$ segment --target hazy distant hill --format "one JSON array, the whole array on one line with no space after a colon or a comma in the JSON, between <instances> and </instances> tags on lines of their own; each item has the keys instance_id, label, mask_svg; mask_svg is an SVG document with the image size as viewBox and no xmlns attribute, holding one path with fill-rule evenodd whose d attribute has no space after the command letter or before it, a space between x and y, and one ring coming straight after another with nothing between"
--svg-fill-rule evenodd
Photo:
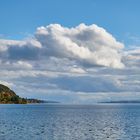
<instances>
[{"instance_id":1,"label":"hazy distant hill","mask_svg":"<svg viewBox=\"0 0 140 140\"><path fill-rule=\"evenodd\" d=\"M140 100L122 100L118 101L111 101L101 102L104 103L140 103Z\"/></svg>"}]
</instances>

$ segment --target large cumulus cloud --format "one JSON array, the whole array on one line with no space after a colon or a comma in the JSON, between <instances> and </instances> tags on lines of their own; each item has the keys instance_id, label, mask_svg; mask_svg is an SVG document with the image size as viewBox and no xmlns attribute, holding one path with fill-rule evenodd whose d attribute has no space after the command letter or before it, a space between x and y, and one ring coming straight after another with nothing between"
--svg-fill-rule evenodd
<instances>
[{"instance_id":1,"label":"large cumulus cloud","mask_svg":"<svg viewBox=\"0 0 140 140\"><path fill-rule=\"evenodd\" d=\"M36 35L35 35L37 39L42 45L46 50L46 55L51 55L59 57L67 57L75 60L80 61L93 65L99 65L111 67L116 68L120 68L124 67L123 63L121 61L121 56L120 51L123 47L123 43L117 42L115 38L105 30L103 28L99 27L96 25L86 26L85 24L81 24L78 26L74 28L65 28L58 24L52 24L46 27L41 27L37 29Z\"/></svg>"},{"instance_id":2,"label":"large cumulus cloud","mask_svg":"<svg viewBox=\"0 0 140 140\"><path fill-rule=\"evenodd\" d=\"M57 24L52 24L46 27L41 27L37 28L37 30L33 38L30 38L26 40L21 41L5 40L0 40L0 55L4 58L2 59L19 60L26 60L47 59L47 58L52 56L58 58L67 58L71 60L71 61L75 61L84 65L84 66L89 65L93 66L94 65L105 66L115 68L121 68L125 67L121 60L121 51L124 47L122 43L118 42L113 36L104 29L93 24L93 25L88 26L84 24L80 24L80 25L74 28L70 28L62 27L61 25Z\"/></svg>"}]
</instances>

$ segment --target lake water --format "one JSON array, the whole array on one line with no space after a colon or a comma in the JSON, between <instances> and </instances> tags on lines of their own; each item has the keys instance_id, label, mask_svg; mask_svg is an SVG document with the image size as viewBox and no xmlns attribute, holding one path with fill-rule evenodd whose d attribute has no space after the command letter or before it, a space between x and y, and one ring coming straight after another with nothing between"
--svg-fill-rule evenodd
<instances>
[{"instance_id":1,"label":"lake water","mask_svg":"<svg viewBox=\"0 0 140 140\"><path fill-rule=\"evenodd\" d=\"M112 104L86 105L55 105L39 104L37 105L0 105L0 140L140 140L140 105L138 104L129 105L117 104Z\"/></svg>"}]
</instances>

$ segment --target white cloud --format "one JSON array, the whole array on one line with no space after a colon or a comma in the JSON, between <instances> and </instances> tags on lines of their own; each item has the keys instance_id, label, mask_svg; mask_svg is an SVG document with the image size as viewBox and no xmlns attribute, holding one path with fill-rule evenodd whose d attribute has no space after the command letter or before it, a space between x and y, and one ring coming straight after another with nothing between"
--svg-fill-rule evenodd
<instances>
[{"instance_id":1,"label":"white cloud","mask_svg":"<svg viewBox=\"0 0 140 140\"><path fill-rule=\"evenodd\" d=\"M123 57L124 61L125 64L128 68L133 66L133 68L139 68L140 66L140 49L138 48L134 48L136 49L125 51L124 55L125 54Z\"/></svg>"},{"instance_id":2,"label":"white cloud","mask_svg":"<svg viewBox=\"0 0 140 140\"><path fill-rule=\"evenodd\" d=\"M86 73L86 71L85 70L81 68L74 67L70 69L70 72L75 73Z\"/></svg>"},{"instance_id":3,"label":"white cloud","mask_svg":"<svg viewBox=\"0 0 140 140\"><path fill-rule=\"evenodd\" d=\"M89 64L94 65L99 65L111 67L116 68L123 68L124 66L122 62L121 61L121 56L120 52L124 45L116 40L112 35L102 28L95 25L86 26L85 24L81 24L78 26L74 28L65 28L58 24L52 24L46 27L42 27L38 28L36 33L36 37L45 49L47 54L50 55L57 57L64 57L72 59L79 61L82 61Z\"/></svg>"},{"instance_id":4,"label":"white cloud","mask_svg":"<svg viewBox=\"0 0 140 140\"><path fill-rule=\"evenodd\" d=\"M0 85L1 84L5 85L11 88L14 84L10 82L2 81L0 81Z\"/></svg>"},{"instance_id":5,"label":"white cloud","mask_svg":"<svg viewBox=\"0 0 140 140\"><path fill-rule=\"evenodd\" d=\"M17 68L20 69L32 69L32 65L30 63L23 61L17 61L17 62L12 64L13 67L17 69Z\"/></svg>"},{"instance_id":6,"label":"white cloud","mask_svg":"<svg viewBox=\"0 0 140 140\"><path fill-rule=\"evenodd\" d=\"M72 28L68 28L60 26L62 25L56 24L52 24L46 27L42 27L38 28L34 37L22 41L10 40L0 40L0 52L4 52L3 59L18 60L29 60L46 59L51 56L53 56L57 58L67 58L81 63L81 61L83 65L98 65L110 67L115 68L123 68L124 64L122 63L121 58L122 57L120 52L124 45L116 40L113 36L104 29L93 24L93 25L88 26L84 24L80 24L79 26Z\"/></svg>"}]
</instances>

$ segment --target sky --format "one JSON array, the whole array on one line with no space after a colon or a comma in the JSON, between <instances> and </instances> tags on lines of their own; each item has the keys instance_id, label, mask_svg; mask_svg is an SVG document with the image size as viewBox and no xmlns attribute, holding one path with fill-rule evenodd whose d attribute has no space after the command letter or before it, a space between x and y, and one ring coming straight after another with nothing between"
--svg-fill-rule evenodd
<instances>
[{"instance_id":1,"label":"sky","mask_svg":"<svg viewBox=\"0 0 140 140\"><path fill-rule=\"evenodd\" d=\"M19 95L23 97L60 101L65 103L88 104L96 102L116 100L137 100L140 96L140 69L139 71L140 63L140 17L139 0L119 0L115 1L109 0L68 0L23 0L0 0L0 67L0 83L5 84L12 88Z\"/></svg>"}]
</instances>

